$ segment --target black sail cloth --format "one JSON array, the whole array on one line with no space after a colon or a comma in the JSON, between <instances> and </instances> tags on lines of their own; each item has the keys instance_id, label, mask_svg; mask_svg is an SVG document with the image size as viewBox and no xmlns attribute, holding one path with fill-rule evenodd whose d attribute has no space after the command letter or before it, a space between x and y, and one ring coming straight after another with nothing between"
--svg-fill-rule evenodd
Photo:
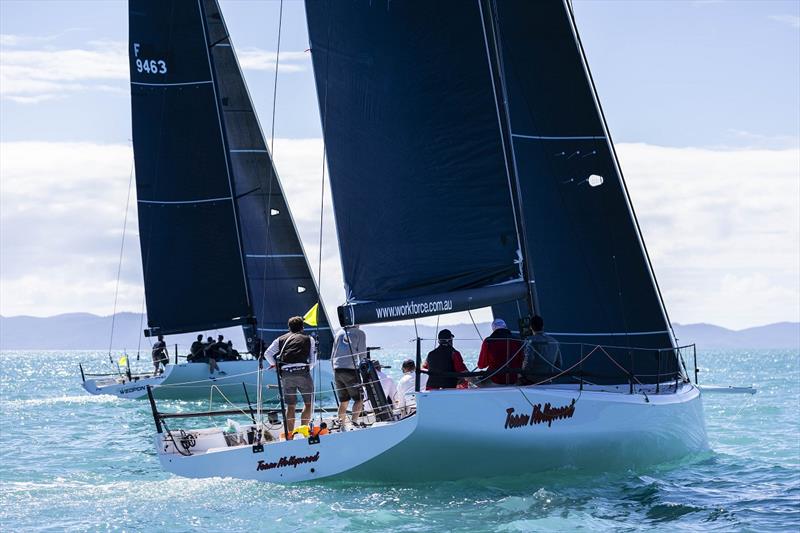
<instances>
[{"instance_id":1,"label":"black sail cloth","mask_svg":"<svg viewBox=\"0 0 800 533\"><path fill-rule=\"evenodd\" d=\"M520 275L519 248L489 69L478 11L457 2L361 2L308 1L306 5L317 90L319 96L348 303L340 309L340 321L346 324L398 320L486 306L493 302L523 297L525 288Z\"/></svg>"},{"instance_id":2,"label":"black sail cloth","mask_svg":"<svg viewBox=\"0 0 800 533\"><path fill-rule=\"evenodd\" d=\"M263 340L268 342L285 330L288 316L302 315L318 301L318 292L295 229L216 0L169 2L134 0L130 2L130 45L133 128L140 230L150 332L155 334L209 329L242 324L249 338L255 323ZM323 310L319 322L323 354L333 341Z\"/></svg>"},{"instance_id":3,"label":"black sail cloth","mask_svg":"<svg viewBox=\"0 0 800 533\"><path fill-rule=\"evenodd\" d=\"M573 28L570 10L562 1L534 2L511 0L493 3L496 27L500 41L517 169L520 182L539 306L549 334L561 341L566 366L597 345L621 347L607 350L625 367L652 380L678 370L670 330L616 161ZM604 356L589 359L584 371L618 380L619 370ZM515 325L516 318L528 312L523 302L494 306L494 314ZM658 352L634 348L665 349L659 358Z\"/></svg>"}]
</instances>

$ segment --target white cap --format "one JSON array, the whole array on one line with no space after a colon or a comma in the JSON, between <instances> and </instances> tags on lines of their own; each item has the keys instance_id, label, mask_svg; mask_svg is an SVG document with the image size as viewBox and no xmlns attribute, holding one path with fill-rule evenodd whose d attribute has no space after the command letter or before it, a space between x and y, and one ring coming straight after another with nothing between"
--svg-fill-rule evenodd
<instances>
[{"instance_id":1,"label":"white cap","mask_svg":"<svg viewBox=\"0 0 800 533\"><path fill-rule=\"evenodd\" d=\"M497 318L492 322L491 327L492 327L492 331L499 329L507 329L507 326L504 320L500 318Z\"/></svg>"}]
</instances>

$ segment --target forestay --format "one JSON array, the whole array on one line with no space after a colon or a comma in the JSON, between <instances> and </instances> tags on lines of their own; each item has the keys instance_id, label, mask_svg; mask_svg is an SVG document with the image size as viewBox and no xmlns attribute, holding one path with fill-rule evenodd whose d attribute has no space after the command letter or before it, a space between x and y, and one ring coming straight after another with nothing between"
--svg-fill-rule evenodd
<instances>
[{"instance_id":1,"label":"forestay","mask_svg":"<svg viewBox=\"0 0 800 533\"><path fill-rule=\"evenodd\" d=\"M520 268L521 254L483 37L479 12L459 2L360 2L307 2L306 6L317 90L319 97L348 303L339 309L342 324L398 320L470 309L523 297L526 291Z\"/></svg>"}]
</instances>

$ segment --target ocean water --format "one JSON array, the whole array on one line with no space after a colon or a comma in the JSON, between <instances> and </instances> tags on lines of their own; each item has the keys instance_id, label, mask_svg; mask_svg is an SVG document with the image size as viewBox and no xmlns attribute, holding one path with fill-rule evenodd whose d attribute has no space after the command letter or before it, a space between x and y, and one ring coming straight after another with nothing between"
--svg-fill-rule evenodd
<instances>
[{"instance_id":1,"label":"ocean water","mask_svg":"<svg viewBox=\"0 0 800 533\"><path fill-rule=\"evenodd\" d=\"M800 354L796 351L708 351L700 354L701 383L753 384L760 390L756 396L706 395L704 400L711 451L673 463L638 471L621 471L589 476L569 469L513 478L399 485L332 482L283 486L227 479L187 480L162 472L152 449L153 422L147 402L88 396L79 385L78 361L93 361L98 368L107 355L97 352L1 352L0 357L0 530L5 531L376 531L642 531L800 531ZM399 363L408 353L381 353L381 360L394 363L390 375L399 373ZM164 408L204 408L203 403L163 402Z\"/></svg>"}]
</instances>

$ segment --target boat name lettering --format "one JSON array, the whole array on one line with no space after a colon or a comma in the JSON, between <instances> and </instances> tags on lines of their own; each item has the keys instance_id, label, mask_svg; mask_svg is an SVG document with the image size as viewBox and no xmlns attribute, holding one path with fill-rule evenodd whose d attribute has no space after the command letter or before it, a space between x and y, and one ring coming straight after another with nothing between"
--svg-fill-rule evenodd
<instances>
[{"instance_id":1,"label":"boat name lettering","mask_svg":"<svg viewBox=\"0 0 800 533\"><path fill-rule=\"evenodd\" d=\"M146 389L146 386L136 386L138 387L133 387L122 389L119 390L120 394L126 394L134 392L138 392Z\"/></svg>"},{"instance_id":2,"label":"boat name lettering","mask_svg":"<svg viewBox=\"0 0 800 533\"><path fill-rule=\"evenodd\" d=\"M512 429L536 424L547 423L549 428L554 420L570 418L574 415L575 409L575 398L569 405L558 407L552 407L550 403L540 404L534 405L532 414L522 413L515 414L515 409L512 407L506 409L506 419L504 429Z\"/></svg>"},{"instance_id":3,"label":"boat name lettering","mask_svg":"<svg viewBox=\"0 0 800 533\"><path fill-rule=\"evenodd\" d=\"M318 451L315 455L300 457L295 456L285 457L281 457L277 462L269 462L259 459L256 470L259 471L277 468L282 468L291 466L295 468L299 465L318 461L320 455Z\"/></svg>"}]
</instances>

